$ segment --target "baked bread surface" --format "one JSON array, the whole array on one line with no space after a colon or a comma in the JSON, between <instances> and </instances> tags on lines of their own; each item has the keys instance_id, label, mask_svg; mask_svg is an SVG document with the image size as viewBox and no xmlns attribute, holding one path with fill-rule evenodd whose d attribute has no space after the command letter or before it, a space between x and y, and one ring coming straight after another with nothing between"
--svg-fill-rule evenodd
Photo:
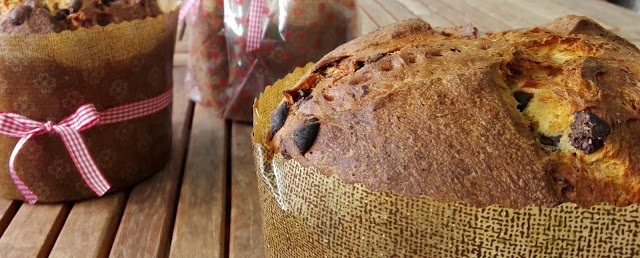
<instances>
[{"instance_id":1,"label":"baked bread surface","mask_svg":"<svg viewBox=\"0 0 640 258\"><path fill-rule=\"evenodd\" d=\"M95 26L105 26L109 24L158 16L163 13L155 0L0 0L0 33L13 34L44 34L66 30L74 30L80 28L89 28Z\"/></svg>"},{"instance_id":2,"label":"baked bread surface","mask_svg":"<svg viewBox=\"0 0 640 258\"><path fill-rule=\"evenodd\" d=\"M407 196L428 196L437 201L448 202L462 201L480 207L496 204L517 208L533 205L552 207L564 202L573 202L586 207L605 202L621 206L640 202L640 123L638 119L640 104L640 55L636 47L585 17L567 16L538 28L499 32L479 39L471 26L438 30L419 20L409 20L390 25L347 43L325 56L284 95L282 103L272 114L268 143L274 150L307 166L314 166L349 183L360 183L373 190L388 190Z\"/></svg>"}]
</instances>

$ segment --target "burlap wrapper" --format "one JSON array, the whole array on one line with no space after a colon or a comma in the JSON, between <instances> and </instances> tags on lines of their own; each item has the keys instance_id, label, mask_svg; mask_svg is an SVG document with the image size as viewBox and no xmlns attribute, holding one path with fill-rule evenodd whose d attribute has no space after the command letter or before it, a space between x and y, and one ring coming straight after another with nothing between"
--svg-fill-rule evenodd
<instances>
[{"instance_id":1,"label":"burlap wrapper","mask_svg":"<svg viewBox=\"0 0 640 258\"><path fill-rule=\"evenodd\" d=\"M49 121L58 122L71 114L83 104L93 103L99 111L109 108L151 98L161 94L172 87L172 65L175 42L178 3L171 4L164 3L165 15L157 17L94 28L43 35L0 35L0 112L16 113L37 121ZM114 124L97 126L81 133L93 158L114 191L132 185L146 178L163 168L169 158L171 143L171 106L157 113L136 119ZM34 137L27 142L17 157L15 164L18 175L39 198L38 202L54 202L75 200L96 196L81 178L59 135L44 134ZM19 139L0 135L0 197L23 200L8 171L9 157Z\"/></svg>"},{"instance_id":2,"label":"burlap wrapper","mask_svg":"<svg viewBox=\"0 0 640 258\"><path fill-rule=\"evenodd\" d=\"M284 159L281 154L275 154L263 144L269 124L269 115L282 99L282 91L293 85L305 70L300 68L272 86L268 87L254 106L255 117L253 136L267 257L372 257L377 256L460 257L637 257L640 253L640 206L617 207L605 204L586 209L567 203L554 208L530 206L523 209L513 209L496 206L477 208L461 203L439 203L427 197L407 198L392 192L375 191L358 184L347 184L335 176L327 176L318 168L301 166L297 161Z\"/></svg>"}]
</instances>

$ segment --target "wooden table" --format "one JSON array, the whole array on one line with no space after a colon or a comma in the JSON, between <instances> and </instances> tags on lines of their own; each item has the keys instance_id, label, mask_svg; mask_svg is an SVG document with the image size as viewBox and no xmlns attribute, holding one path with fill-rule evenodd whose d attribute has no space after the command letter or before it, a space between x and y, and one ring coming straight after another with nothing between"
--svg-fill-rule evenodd
<instances>
[{"instance_id":1,"label":"wooden table","mask_svg":"<svg viewBox=\"0 0 640 258\"><path fill-rule=\"evenodd\" d=\"M176 94L173 123L174 134L172 159L167 167L157 175L128 191L110 195L104 198L67 204L31 205L16 201L0 199L0 257L166 257L217 257L221 256L242 257L263 257L263 242L255 173L251 154L250 125L219 120L213 110L189 102L181 85L185 74L186 42L178 42L174 75ZM421 18L436 26L464 25L471 22L482 32L486 32L533 26L567 14L587 15L635 43L640 45L640 17L632 12L602 1L562 0L539 0L533 1L505 0L478 1L474 0L359 0L360 35L378 27L408 18Z\"/></svg>"}]
</instances>

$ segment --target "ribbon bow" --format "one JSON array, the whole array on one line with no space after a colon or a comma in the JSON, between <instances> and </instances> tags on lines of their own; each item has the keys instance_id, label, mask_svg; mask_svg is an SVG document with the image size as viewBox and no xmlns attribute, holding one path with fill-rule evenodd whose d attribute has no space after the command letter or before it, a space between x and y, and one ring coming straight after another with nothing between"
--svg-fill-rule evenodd
<instances>
[{"instance_id":1,"label":"ribbon bow","mask_svg":"<svg viewBox=\"0 0 640 258\"><path fill-rule=\"evenodd\" d=\"M98 124L100 119L99 113L91 103L80 107L73 114L56 124L50 121L44 123L32 120L23 116L17 114L7 113L0 114L0 134L6 135L20 139L14 149L10 157L9 166L10 173L12 178L27 201L32 204L37 201L37 197L24 183L18 176L14 168L15 158L26 142L34 136L46 133L56 134L61 137L76 167L87 184L98 196L102 196L111 187L103 176L88 152L86 146L79 133Z\"/></svg>"},{"instance_id":2,"label":"ribbon bow","mask_svg":"<svg viewBox=\"0 0 640 258\"><path fill-rule=\"evenodd\" d=\"M37 201L37 197L24 183L17 174L14 167L15 158L26 142L34 136L48 133L59 135L63 141L77 169L86 183L98 196L102 196L110 189L110 185L104 177L91 156L80 133L97 125L116 123L148 115L160 111L169 105L172 99L172 88L164 93L153 98L113 108L98 112L93 104L86 104L81 106L72 114L58 123L54 123L50 121L44 122L35 121L21 115L12 113L0 113L0 134L20 139L16 145L10 157L9 170L12 178L18 188L27 201L32 204Z\"/></svg>"}]
</instances>

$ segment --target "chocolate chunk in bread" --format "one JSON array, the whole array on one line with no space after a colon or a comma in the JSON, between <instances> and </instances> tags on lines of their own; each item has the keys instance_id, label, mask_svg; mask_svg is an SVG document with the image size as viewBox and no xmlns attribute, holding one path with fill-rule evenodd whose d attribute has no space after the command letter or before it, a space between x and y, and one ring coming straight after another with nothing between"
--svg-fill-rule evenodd
<instances>
[{"instance_id":1,"label":"chocolate chunk in bread","mask_svg":"<svg viewBox=\"0 0 640 258\"><path fill-rule=\"evenodd\" d=\"M316 118L307 119L307 123L303 125L294 132L293 138L294 142L298 149L300 154L303 155L312 147L316 139L319 129L319 124Z\"/></svg>"},{"instance_id":2,"label":"chocolate chunk in bread","mask_svg":"<svg viewBox=\"0 0 640 258\"><path fill-rule=\"evenodd\" d=\"M518 92L513 93L514 97L518 103L517 109L522 112L527 106L529 102L533 97L533 94L531 93L518 91Z\"/></svg>"},{"instance_id":3,"label":"chocolate chunk in bread","mask_svg":"<svg viewBox=\"0 0 640 258\"><path fill-rule=\"evenodd\" d=\"M61 21L62 20L66 20L67 16L71 13L70 12L69 10L60 10L56 12L55 17L54 15L55 20Z\"/></svg>"},{"instance_id":4,"label":"chocolate chunk in bread","mask_svg":"<svg viewBox=\"0 0 640 258\"><path fill-rule=\"evenodd\" d=\"M594 114L588 111L579 111L574 113L574 122L570 124L571 132L569 135L571 141L571 145L577 149L583 150L587 154L593 153L604 146L604 142L611 131L610 126L600 118Z\"/></svg>"},{"instance_id":5,"label":"chocolate chunk in bread","mask_svg":"<svg viewBox=\"0 0 640 258\"><path fill-rule=\"evenodd\" d=\"M286 102L283 101L274 111L271 115L270 124L270 130L268 136L269 141L273 136L284 124L288 115L289 111L289 107Z\"/></svg>"},{"instance_id":6,"label":"chocolate chunk in bread","mask_svg":"<svg viewBox=\"0 0 640 258\"><path fill-rule=\"evenodd\" d=\"M562 137L561 135L549 136L544 135L540 134L539 136L539 140L541 144L551 146L556 147L560 141L561 137Z\"/></svg>"}]
</instances>

